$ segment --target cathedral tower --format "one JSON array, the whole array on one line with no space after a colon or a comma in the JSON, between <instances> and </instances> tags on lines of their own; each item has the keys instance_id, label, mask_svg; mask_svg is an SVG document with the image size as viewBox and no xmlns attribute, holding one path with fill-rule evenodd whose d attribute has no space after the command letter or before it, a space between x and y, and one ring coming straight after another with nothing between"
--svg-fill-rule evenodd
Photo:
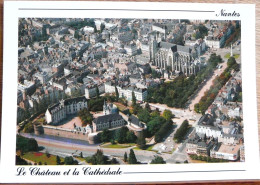
<instances>
[{"instance_id":1,"label":"cathedral tower","mask_svg":"<svg viewBox=\"0 0 260 185\"><path fill-rule=\"evenodd\" d=\"M151 61L154 66L155 64L155 55L157 51L157 41L155 36L153 34L150 38L149 48L150 56L150 63Z\"/></svg>"}]
</instances>

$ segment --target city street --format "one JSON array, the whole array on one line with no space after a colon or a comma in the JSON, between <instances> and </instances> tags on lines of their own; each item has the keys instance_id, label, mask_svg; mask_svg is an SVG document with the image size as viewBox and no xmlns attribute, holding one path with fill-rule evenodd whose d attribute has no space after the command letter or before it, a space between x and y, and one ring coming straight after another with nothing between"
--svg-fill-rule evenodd
<instances>
[{"instance_id":1,"label":"city street","mask_svg":"<svg viewBox=\"0 0 260 185\"><path fill-rule=\"evenodd\" d=\"M130 150L131 148L114 149L110 148L102 148L98 145L91 145L79 143L75 143L71 142L71 143L59 141L52 139L47 139L40 137L34 136L27 134L22 134L27 137L31 137L36 139L38 143L38 145L44 147L43 152L49 151L47 152L54 155L58 155L62 157L77 155L79 155L81 151L82 152L84 157L90 156L96 153L97 149L102 149L104 154L108 156L120 157L123 158L125 151L129 156ZM137 160L142 163L149 163L153 159L156 154L157 156L156 152L152 151L138 150L134 150ZM164 154L166 153L159 155L162 157L166 160L170 158L171 158L171 154Z\"/></svg>"}]
</instances>

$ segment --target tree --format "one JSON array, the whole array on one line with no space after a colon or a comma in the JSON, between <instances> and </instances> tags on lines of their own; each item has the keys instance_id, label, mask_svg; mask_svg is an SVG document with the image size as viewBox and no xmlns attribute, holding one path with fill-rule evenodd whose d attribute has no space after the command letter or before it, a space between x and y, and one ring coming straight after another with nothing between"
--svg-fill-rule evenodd
<instances>
[{"instance_id":1,"label":"tree","mask_svg":"<svg viewBox=\"0 0 260 185\"><path fill-rule=\"evenodd\" d=\"M152 119L152 120L147 123L147 131L148 131L150 135L154 135L160 128L166 120L162 117L160 116L158 116Z\"/></svg>"},{"instance_id":2,"label":"tree","mask_svg":"<svg viewBox=\"0 0 260 185\"><path fill-rule=\"evenodd\" d=\"M152 77L155 78L160 78L161 76L162 75L153 69L152 70Z\"/></svg>"},{"instance_id":3,"label":"tree","mask_svg":"<svg viewBox=\"0 0 260 185\"><path fill-rule=\"evenodd\" d=\"M28 165L27 161L21 158L20 156L16 155L16 165Z\"/></svg>"},{"instance_id":4,"label":"tree","mask_svg":"<svg viewBox=\"0 0 260 185\"><path fill-rule=\"evenodd\" d=\"M104 100L105 98L103 97L99 97L101 98L93 98L89 100L88 105L89 106L88 110L91 111L95 112L97 111L101 111L103 110Z\"/></svg>"},{"instance_id":5,"label":"tree","mask_svg":"<svg viewBox=\"0 0 260 185\"><path fill-rule=\"evenodd\" d=\"M101 32L105 29L105 25L102 23L100 26L100 32Z\"/></svg>"},{"instance_id":6,"label":"tree","mask_svg":"<svg viewBox=\"0 0 260 185\"><path fill-rule=\"evenodd\" d=\"M171 120L174 116L170 110L166 109L165 109L163 113L163 117L167 120Z\"/></svg>"},{"instance_id":7,"label":"tree","mask_svg":"<svg viewBox=\"0 0 260 185\"><path fill-rule=\"evenodd\" d=\"M142 108L140 105L141 104L134 104L136 105L132 105L132 114L136 114L143 109Z\"/></svg>"},{"instance_id":8,"label":"tree","mask_svg":"<svg viewBox=\"0 0 260 185\"><path fill-rule=\"evenodd\" d=\"M130 152L128 162L130 164L137 164L138 163L134 152L133 149L130 149Z\"/></svg>"},{"instance_id":9,"label":"tree","mask_svg":"<svg viewBox=\"0 0 260 185\"><path fill-rule=\"evenodd\" d=\"M51 155L50 154L47 150L46 153L47 158L50 158Z\"/></svg>"},{"instance_id":10,"label":"tree","mask_svg":"<svg viewBox=\"0 0 260 185\"><path fill-rule=\"evenodd\" d=\"M180 34L175 38L173 43L178 45L182 45L183 46L184 45L183 36L184 35Z\"/></svg>"},{"instance_id":11,"label":"tree","mask_svg":"<svg viewBox=\"0 0 260 185\"><path fill-rule=\"evenodd\" d=\"M87 162L92 164L95 165L101 165L108 164L108 157L107 157L103 155L103 151L98 149L96 153L90 157L86 158L86 160Z\"/></svg>"},{"instance_id":12,"label":"tree","mask_svg":"<svg viewBox=\"0 0 260 185\"><path fill-rule=\"evenodd\" d=\"M117 162L116 158L112 158L111 163L112 164L118 164L118 160Z\"/></svg>"},{"instance_id":13,"label":"tree","mask_svg":"<svg viewBox=\"0 0 260 185\"><path fill-rule=\"evenodd\" d=\"M180 22L183 23L190 24L190 21L187 19L181 19Z\"/></svg>"},{"instance_id":14,"label":"tree","mask_svg":"<svg viewBox=\"0 0 260 185\"><path fill-rule=\"evenodd\" d=\"M78 97L82 95L81 92L81 90L79 89L77 89L71 93L71 97Z\"/></svg>"},{"instance_id":15,"label":"tree","mask_svg":"<svg viewBox=\"0 0 260 185\"><path fill-rule=\"evenodd\" d=\"M145 108L150 114L151 110L150 106L148 102L146 102L145 107Z\"/></svg>"},{"instance_id":16,"label":"tree","mask_svg":"<svg viewBox=\"0 0 260 185\"><path fill-rule=\"evenodd\" d=\"M34 127L32 122L28 122L25 126L23 131L26 133L33 133L34 131Z\"/></svg>"},{"instance_id":17,"label":"tree","mask_svg":"<svg viewBox=\"0 0 260 185\"><path fill-rule=\"evenodd\" d=\"M146 141L143 132L137 139L137 146L141 149L145 149L146 145Z\"/></svg>"},{"instance_id":18,"label":"tree","mask_svg":"<svg viewBox=\"0 0 260 185\"><path fill-rule=\"evenodd\" d=\"M196 113L200 113L200 110L199 103L196 103L194 106L194 110Z\"/></svg>"},{"instance_id":19,"label":"tree","mask_svg":"<svg viewBox=\"0 0 260 185\"><path fill-rule=\"evenodd\" d=\"M236 65L236 61L234 57L230 57L228 60L227 64L230 69L235 63Z\"/></svg>"},{"instance_id":20,"label":"tree","mask_svg":"<svg viewBox=\"0 0 260 185\"><path fill-rule=\"evenodd\" d=\"M101 132L100 137L101 142L109 142L111 139L111 131L107 129L105 129Z\"/></svg>"},{"instance_id":21,"label":"tree","mask_svg":"<svg viewBox=\"0 0 260 185\"><path fill-rule=\"evenodd\" d=\"M166 164L166 163L162 157L158 156L156 156L151 162L151 164Z\"/></svg>"},{"instance_id":22,"label":"tree","mask_svg":"<svg viewBox=\"0 0 260 185\"><path fill-rule=\"evenodd\" d=\"M202 38L203 39L208 33L208 29L202 24L201 24L198 26L194 28L198 30L198 32L196 34L196 39Z\"/></svg>"},{"instance_id":23,"label":"tree","mask_svg":"<svg viewBox=\"0 0 260 185\"><path fill-rule=\"evenodd\" d=\"M156 143L161 142L166 134L168 133L172 126L172 120L166 120L165 124L164 122L163 124L160 128L155 134L155 138L154 138Z\"/></svg>"},{"instance_id":24,"label":"tree","mask_svg":"<svg viewBox=\"0 0 260 185\"><path fill-rule=\"evenodd\" d=\"M160 116L160 112L157 110L156 110L152 112L151 115L152 119L156 117Z\"/></svg>"},{"instance_id":25,"label":"tree","mask_svg":"<svg viewBox=\"0 0 260 185\"><path fill-rule=\"evenodd\" d=\"M59 156L56 156L56 164L59 165L61 164L61 160Z\"/></svg>"},{"instance_id":26,"label":"tree","mask_svg":"<svg viewBox=\"0 0 260 185\"><path fill-rule=\"evenodd\" d=\"M74 34L74 38L79 39L79 31L77 29Z\"/></svg>"},{"instance_id":27,"label":"tree","mask_svg":"<svg viewBox=\"0 0 260 185\"><path fill-rule=\"evenodd\" d=\"M124 162L127 162L128 156L127 158L127 153L125 151L124 156Z\"/></svg>"},{"instance_id":28,"label":"tree","mask_svg":"<svg viewBox=\"0 0 260 185\"><path fill-rule=\"evenodd\" d=\"M128 143L135 143L137 139L137 138L133 131L128 131L126 135L126 139Z\"/></svg>"},{"instance_id":29,"label":"tree","mask_svg":"<svg viewBox=\"0 0 260 185\"><path fill-rule=\"evenodd\" d=\"M185 119L179 128L174 135L174 139L176 139L178 143L181 142L182 138L183 139L187 132L189 127L189 122L186 120Z\"/></svg>"},{"instance_id":30,"label":"tree","mask_svg":"<svg viewBox=\"0 0 260 185\"><path fill-rule=\"evenodd\" d=\"M122 127L118 130L116 132L116 139L118 143L125 143L127 141L126 138L127 132L129 131L127 127L124 126Z\"/></svg>"},{"instance_id":31,"label":"tree","mask_svg":"<svg viewBox=\"0 0 260 185\"><path fill-rule=\"evenodd\" d=\"M33 138L28 138L18 135L17 134L16 143L16 150L19 150L23 152L34 151L38 151L38 145L37 141Z\"/></svg>"},{"instance_id":32,"label":"tree","mask_svg":"<svg viewBox=\"0 0 260 185\"><path fill-rule=\"evenodd\" d=\"M136 104L136 99L134 91L132 91L132 106L135 106Z\"/></svg>"},{"instance_id":33,"label":"tree","mask_svg":"<svg viewBox=\"0 0 260 185\"><path fill-rule=\"evenodd\" d=\"M150 120L151 117L149 111L146 109L142 109L142 110L138 112L137 116L139 119L141 121L145 123L148 123L151 119Z\"/></svg>"},{"instance_id":34,"label":"tree","mask_svg":"<svg viewBox=\"0 0 260 185\"><path fill-rule=\"evenodd\" d=\"M91 125L93 120L93 116L87 108L84 108L78 112L78 116L79 116L82 122L83 126L87 126L85 125L89 124Z\"/></svg>"},{"instance_id":35,"label":"tree","mask_svg":"<svg viewBox=\"0 0 260 185\"><path fill-rule=\"evenodd\" d=\"M64 162L65 165L78 165L78 161L73 159L73 157L71 156L67 157L65 157Z\"/></svg>"},{"instance_id":36,"label":"tree","mask_svg":"<svg viewBox=\"0 0 260 185\"><path fill-rule=\"evenodd\" d=\"M38 145L37 141L33 138L30 138L28 141L28 145L27 143L28 149L30 151L38 151Z\"/></svg>"},{"instance_id":37,"label":"tree","mask_svg":"<svg viewBox=\"0 0 260 185\"><path fill-rule=\"evenodd\" d=\"M115 86L116 99L117 102L119 99L119 93L117 87Z\"/></svg>"},{"instance_id":38,"label":"tree","mask_svg":"<svg viewBox=\"0 0 260 185\"><path fill-rule=\"evenodd\" d=\"M99 90L98 86L96 86L96 95L98 99L100 97Z\"/></svg>"}]
</instances>

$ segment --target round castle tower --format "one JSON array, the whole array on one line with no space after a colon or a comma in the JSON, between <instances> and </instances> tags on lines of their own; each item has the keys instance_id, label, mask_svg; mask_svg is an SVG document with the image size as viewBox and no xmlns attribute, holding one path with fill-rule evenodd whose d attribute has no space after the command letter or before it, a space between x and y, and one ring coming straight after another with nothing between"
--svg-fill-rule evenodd
<instances>
[{"instance_id":1,"label":"round castle tower","mask_svg":"<svg viewBox=\"0 0 260 185\"><path fill-rule=\"evenodd\" d=\"M34 126L34 132L37 136L38 135L44 134L44 130L41 124L37 123L35 123Z\"/></svg>"}]
</instances>

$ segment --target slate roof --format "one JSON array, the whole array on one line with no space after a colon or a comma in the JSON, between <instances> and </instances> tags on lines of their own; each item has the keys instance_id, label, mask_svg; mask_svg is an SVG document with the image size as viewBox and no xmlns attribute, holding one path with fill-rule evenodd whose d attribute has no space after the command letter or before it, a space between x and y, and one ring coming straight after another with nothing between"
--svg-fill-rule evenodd
<instances>
[{"instance_id":1,"label":"slate roof","mask_svg":"<svg viewBox=\"0 0 260 185\"><path fill-rule=\"evenodd\" d=\"M133 115L130 115L129 117L129 121L133 124L138 126L142 128L144 125L140 122L138 118Z\"/></svg>"},{"instance_id":2,"label":"slate roof","mask_svg":"<svg viewBox=\"0 0 260 185\"><path fill-rule=\"evenodd\" d=\"M191 51L190 47L186 46L177 45L177 51L180 52L191 53Z\"/></svg>"},{"instance_id":3,"label":"slate roof","mask_svg":"<svg viewBox=\"0 0 260 185\"><path fill-rule=\"evenodd\" d=\"M52 115L52 111L56 109L58 109L56 110L60 109L60 105L59 107L60 103L57 103L53 105L47 109Z\"/></svg>"},{"instance_id":4,"label":"slate roof","mask_svg":"<svg viewBox=\"0 0 260 185\"><path fill-rule=\"evenodd\" d=\"M206 114L204 115L200 118L200 119L198 123L198 125L209 125L213 126L213 121L214 121L212 116L210 114Z\"/></svg>"},{"instance_id":5,"label":"slate roof","mask_svg":"<svg viewBox=\"0 0 260 185\"><path fill-rule=\"evenodd\" d=\"M73 103L77 103L81 101L86 101L88 100L84 97L86 96L80 96L82 97L78 97L67 99L64 100L64 104L65 106ZM57 103L48 108L48 110L52 115L52 111L56 109L58 110L59 109L64 108L60 106L60 103Z\"/></svg>"},{"instance_id":6,"label":"slate roof","mask_svg":"<svg viewBox=\"0 0 260 185\"><path fill-rule=\"evenodd\" d=\"M94 123L98 125L99 124L101 124L114 121L122 120L123 118L122 116L116 113L112 114L101 116L95 119L94 118Z\"/></svg>"},{"instance_id":7,"label":"slate roof","mask_svg":"<svg viewBox=\"0 0 260 185\"><path fill-rule=\"evenodd\" d=\"M170 49L174 52L178 52L191 53L192 49L188 46L186 46L178 45L166 42L160 42L159 45L160 48Z\"/></svg>"},{"instance_id":8,"label":"slate roof","mask_svg":"<svg viewBox=\"0 0 260 185\"><path fill-rule=\"evenodd\" d=\"M130 86L125 88L126 89L128 89L126 90L137 92L142 93L148 90L145 88L144 89L140 88L136 88L132 86Z\"/></svg>"},{"instance_id":9,"label":"slate roof","mask_svg":"<svg viewBox=\"0 0 260 185\"><path fill-rule=\"evenodd\" d=\"M175 46L177 45L171 43L165 42L160 42L159 45L161 48L170 49Z\"/></svg>"},{"instance_id":10,"label":"slate roof","mask_svg":"<svg viewBox=\"0 0 260 185\"><path fill-rule=\"evenodd\" d=\"M64 105L68 105L73 103L77 103L81 101L87 101L86 97L85 96L82 96L78 97L67 99L64 100Z\"/></svg>"}]
</instances>

